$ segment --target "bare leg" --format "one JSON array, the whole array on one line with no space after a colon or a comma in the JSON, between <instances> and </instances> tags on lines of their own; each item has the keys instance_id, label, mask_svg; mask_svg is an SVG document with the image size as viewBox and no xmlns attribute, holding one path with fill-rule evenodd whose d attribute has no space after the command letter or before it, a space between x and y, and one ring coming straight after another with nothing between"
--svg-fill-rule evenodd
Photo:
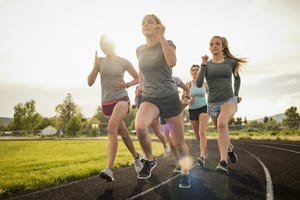
<instances>
[{"instance_id":1,"label":"bare leg","mask_svg":"<svg viewBox=\"0 0 300 200\"><path fill-rule=\"evenodd\" d=\"M206 129L208 125L209 117L210 116L206 113L202 113L201 115L200 113L199 120L199 128L200 144L200 157L204 157L205 159L206 155L207 143L206 133Z\"/></svg>"},{"instance_id":2,"label":"bare leg","mask_svg":"<svg viewBox=\"0 0 300 200\"><path fill-rule=\"evenodd\" d=\"M124 122L125 121L122 121L120 126L118 130L119 135L121 136L124 143L134 158L138 157L138 155L135 148L133 144L133 142L130 136L127 128Z\"/></svg>"},{"instance_id":3,"label":"bare leg","mask_svg":"<svg viewBox=\"0 0 300 200\"><path fill-rule=\"evenodd\" d=\"M138 139L142 148L144 153L147 160L153 160L152 150L151 143L151 139L148 132L148 128L152 123L155 118L159 115L159 109L153 104L149 102L143 102L140 107L136 115L135 122L135 127Z\"/></svg>"},{"instance_id":4,"label":"bare leg","mask_svg":"<svg viewBox=\"0 0 300 200\"><path fill-rule=\"evenodd\" d=\"M125 117L127 113L128 109L128 103L123 101L119 101L115 106L112 114L109 120L108 125L108 160L107 167L112 169L115 158L117 150L118 144L118 128Z\"/></svg>"},{"instance_id":5,"label":"bare leg","mask_svg":"<svg viewBox=\"0 0 300 200\"><path fill-rule=\"evenodd\" d=\"M198 141L200 140L199 131L199 120L191 120L191 124L194 131L194 133Z\"/></svg>"},{"instance_id":6,"label":"bare leg","mask_svg":"<svg viewBox=\"0 0 300 200\"><path fill-rule=\"evenodd\" d=\"M157 119L153 120L153 121L151 125L151 127L157 137L159 138L163 145L164 149L167 147L166 139L164 135L161 133L160 128L160 123L158 119Z\"/></svg>"},{"instance_id":7,"label":"bare leg","mask_svg":"<svg viewBox=\"0 0 300 200\"><path fill-rule=\"evenodd\" d=\"M229 121L237 110L237 105L234 103L230 102L226 102L222 107L217 122L218 131L219 135L218 143L219 147L220 155L221 160L223 160L227 162L228 149L230 144L230 138L228 124Z\"/></svg>"},{"instance_id":8,"label":"bare leg","mask_svg":"<svg viewBox=\"0 0 300 200\"><path fill-rule=\"evenodd\" d=\"M172 117L165 120L168 122L170 130L172 140L174 145L177 150L177 155L179 159L182 169L183 173L187 174L192 164L193 163L189 163L188 156L189 153L188 148L185 143L184 136L184 127L183 118L183 114L181 111L181 113L174 117Z\"/></svg>"},{"instance_id":9,"label":"bare leg","mask_svg":"<svg viewBox=\"0 0 300 200\"><path fill-rule=\"evenodd\" d=\"M172 141L169 129L167 124L165 124L161 127L163 127L162 131L164 134L168 144L169 144L170 148L171 151L173 155L176 159L177 161L178 159L175 147Z\"/></svg>"}]
</instances>

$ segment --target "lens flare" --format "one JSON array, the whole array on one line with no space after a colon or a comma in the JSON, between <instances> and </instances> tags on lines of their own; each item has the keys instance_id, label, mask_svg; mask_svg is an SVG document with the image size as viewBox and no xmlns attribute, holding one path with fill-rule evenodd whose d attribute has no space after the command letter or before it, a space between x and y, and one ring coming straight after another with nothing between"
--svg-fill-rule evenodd
<instances>
[{"instance_id":1,"label":"lens flare","mask_svg":"<svg viewBox=\"0 0 300 200\"><path fill-rule=\"evenodd\" d=\"M188 173L191 168L193 164L193 160L190 156L186 156L182 158L179 160L179 163L181 167L183 173Z\"/></svg>"}]
</instances>

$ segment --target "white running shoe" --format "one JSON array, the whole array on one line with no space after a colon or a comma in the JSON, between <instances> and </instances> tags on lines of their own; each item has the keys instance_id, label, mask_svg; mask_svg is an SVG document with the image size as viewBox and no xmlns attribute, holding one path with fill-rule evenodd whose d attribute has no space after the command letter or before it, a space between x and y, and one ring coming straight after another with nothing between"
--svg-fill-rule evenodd
<instances>
[{"instance_id":1,"label":"white running shoe","mask_svg":"<svg viewBox=\"0 0 300 200\"><path fill-rule=\"evenodd\" d=\"M110 168L107 168L103 169L100 173L100 177L106 180L106 182L112 182L114 181L113 172Z\"/></svg>"},{"instance_id":2,"label":"white running shoe","mask_svg":"<svg viewBox=\"0 0 300 200\"><path fill-rule=\"evenodd\" d=\"M134 159L134 165L136 173L138 173L142 170L143 166L143 165L142 161L143 157L141 154L137 153L138 154L138 158Z\"/></svg>"}]
</instances>

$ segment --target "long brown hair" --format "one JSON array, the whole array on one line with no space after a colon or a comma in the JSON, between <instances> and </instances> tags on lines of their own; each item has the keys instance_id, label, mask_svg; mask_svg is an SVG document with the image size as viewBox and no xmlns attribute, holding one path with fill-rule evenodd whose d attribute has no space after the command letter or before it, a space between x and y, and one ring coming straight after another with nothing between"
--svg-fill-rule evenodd
<instances>
[{"instance_id":1,"label":"long brown hair","mask_svg":"<svg viewBox=\"0 0 300 200\"><path fill-rule=\"evenodd\" d=\"M232 54L229 49L228 42L226 38L221 36L215 36L212 38L217 38L221 40L222 42L222 46L224 47L223 54L225 58L229 58L234 60L237 64L236 69L235 67L234 75L237 75L239 72L242 66L242 64L243 64L247 63L247 59L245 58L238 58L232 55Z\"/></svg>"}]
</instances>

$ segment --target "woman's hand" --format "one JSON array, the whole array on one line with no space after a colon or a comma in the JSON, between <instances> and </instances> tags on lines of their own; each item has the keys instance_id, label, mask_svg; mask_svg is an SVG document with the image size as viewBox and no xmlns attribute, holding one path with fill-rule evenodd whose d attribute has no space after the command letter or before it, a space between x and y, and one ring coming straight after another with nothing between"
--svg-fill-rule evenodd
<instances>
[{"instance_id":1,"label":"woman's hand","mask_svg":"<svg viewBox=\"0 0 300 200\"><path fill-rule=\"evenodd\" d=\"M207 65L207 64L209 57L207 55L203 55L205 56L202 56L202 63L203 65Z\"/></svg>"},{"instance_id":2,"label":"woman's hand","mask_svg":"<svg viewBox=\"0 0 300 200\"><path fill-rule=\"evenodd\" d=\"M192 104L194 102L195 98L195 96L192 96L190 100L189 99L189 104Z\"/></svg>"},{"instance_id":3,"label":"woman's hand","mask_svg":"<svg viewBox=\"0 0 300 200\"><path fill-rule=\"evenodd\" d=\"M118 89L122 89L126 88L126 84L123 80L122 82L116 82L114 85L114 87Z\"/></svg>"},{"instance_id":4,"label":"woman's hand","mask_svg":"<svg viewBox=\"0 0 300 200\"><path fill-rule=\"evenodd\" d=\"M242 99L241 97L237 97L237 103L239 103L243 100Z\"/></svg>"},{"instance_id":5,"label":"woman's hand","mask_svg":"<svg viewBox=\"0 0 300 200\"><path fill-rule=\"evenodd\" d=\"M158 37L163 37L165 32L165 28L163 24L158 24L155 28L155 33L156 33Z\"/></svg>"}]
</instances>

